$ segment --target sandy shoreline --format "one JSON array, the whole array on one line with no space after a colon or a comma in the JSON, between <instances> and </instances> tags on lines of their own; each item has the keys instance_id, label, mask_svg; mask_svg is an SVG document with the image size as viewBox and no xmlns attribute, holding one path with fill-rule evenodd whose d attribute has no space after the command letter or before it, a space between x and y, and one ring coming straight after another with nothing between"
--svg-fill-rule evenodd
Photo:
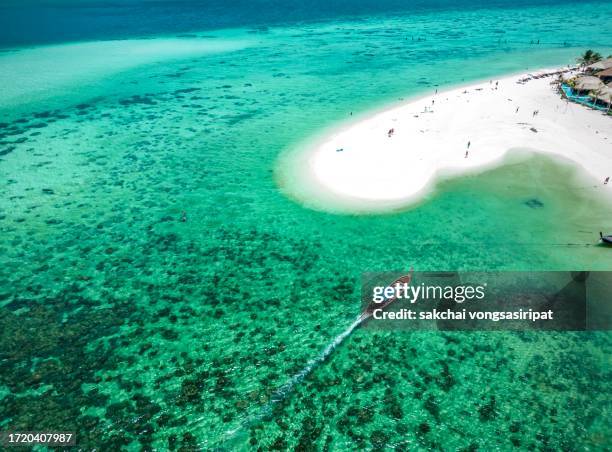
<instances>
[{"instance_id":1,"label":"sandy shoreline","mask_svg":"<svg viewBox=\"0 0 612 452\"><path fill-rule=\"evenodd\" d=\"M479 171L502 164L505 158L512 157L512 149L525 149L560 157L575 162L599 183L612 174L612 120L601 113L564 101L551 84L555 77L533 79L522 85L516 82L529 74L521 74L430 94L378 113L332 132L314 144L285 157L282 162L282 186L290 195L323 208L362 211L383 211L408 205L416 201L432 187L439 178ZM551 71L541 70L530 75Z\"/></svg>"}]
</instances>

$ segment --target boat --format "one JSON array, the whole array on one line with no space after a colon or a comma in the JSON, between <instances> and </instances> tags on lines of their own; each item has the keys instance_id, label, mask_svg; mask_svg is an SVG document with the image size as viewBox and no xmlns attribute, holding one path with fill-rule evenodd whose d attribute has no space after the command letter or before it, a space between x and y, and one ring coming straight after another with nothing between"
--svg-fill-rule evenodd
<instances>
[{"instance_id":1,"label":"boat","mask_svg":"<svg viewBox=\"0 0 612 452\"><path fill-rule=\"evenodd\" d=\"M606 245L612 246L612 235L605 235L605 237L601 231L600 233L600 242Z\"/></svg>"},{"instance_id":2,"label":"boat","mask_svg":"<svg viewBox=\"0 0 612 452\"><path fill-rule=\"evenodd\" d=\"M397 297L393 296L394 297L387 298L380 303L370 303L359 318L359 323L363 322L372 316L375 310L379 309L384 310L392 303L398 299ZM406 275L402 276L391 283L388 287L392 287L399 283L400 284L410 284L412 280L413 269L411 267L410 273Z\"/></svg>"}]
</instances>

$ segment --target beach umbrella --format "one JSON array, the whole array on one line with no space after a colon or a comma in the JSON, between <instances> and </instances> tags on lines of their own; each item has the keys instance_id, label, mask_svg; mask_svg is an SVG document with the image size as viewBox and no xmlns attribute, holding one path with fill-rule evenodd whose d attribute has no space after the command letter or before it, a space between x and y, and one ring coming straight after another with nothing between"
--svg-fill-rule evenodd
<instances>
[{"instance_id":1,"label":"beach umbrella","mask_svg":"<svg viewBox=\"0 0 612 452\"><path fill-rule=\"evenodd\" d=\"M598 78L593 76L583 76L576 79L575 86L576 90L581 91L596 91L605 86L602 81Z\"/></svg>"}]
</instances>

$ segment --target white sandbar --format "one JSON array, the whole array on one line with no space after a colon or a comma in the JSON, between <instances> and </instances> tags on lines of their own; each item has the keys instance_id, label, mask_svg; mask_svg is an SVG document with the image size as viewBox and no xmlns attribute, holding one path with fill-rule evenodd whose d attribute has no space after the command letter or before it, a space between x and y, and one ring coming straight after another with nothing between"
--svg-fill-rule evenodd
<instances>
[{"instance_id":1,"label":"white sandbar","mask_svg":"<svg viewBox=\"0 0 612 452\"><path fill-rule=\"evenodd\" d=\"M533 79L523 84L516 83L529 75L523 74L429 95L387 110L331 133L314 144L291 154L281 161L280 184L289 194L316 207L333 210L382 211L404 206L417 201L440 176L459 175L501 164L510 149L525 149L552 154L574 161L595 178L595 183L603 183L605 177L612 176L612 118L600 112L564 100L551 84L556 77ZM390 137L389 129L395 129Z\"/></svg>"}]
</instances>

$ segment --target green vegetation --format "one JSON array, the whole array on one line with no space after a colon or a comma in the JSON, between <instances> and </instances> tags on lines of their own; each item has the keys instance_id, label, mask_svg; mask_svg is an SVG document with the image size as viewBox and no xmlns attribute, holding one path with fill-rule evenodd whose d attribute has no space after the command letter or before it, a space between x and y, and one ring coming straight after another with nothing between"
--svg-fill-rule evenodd
<instances>
[{"instance_id":1,"label":"green vegetation","mask_svg":"<svg viewBox=\"0 0 612 452\"><path fill-rule=\"evenodd\" d=\"M589 49L582 55L577 59L577 62L582 65L586 66L597 62L601 60L602 60L602 58L601 54L590 49Z\"/></svg>"}]
</instances>

